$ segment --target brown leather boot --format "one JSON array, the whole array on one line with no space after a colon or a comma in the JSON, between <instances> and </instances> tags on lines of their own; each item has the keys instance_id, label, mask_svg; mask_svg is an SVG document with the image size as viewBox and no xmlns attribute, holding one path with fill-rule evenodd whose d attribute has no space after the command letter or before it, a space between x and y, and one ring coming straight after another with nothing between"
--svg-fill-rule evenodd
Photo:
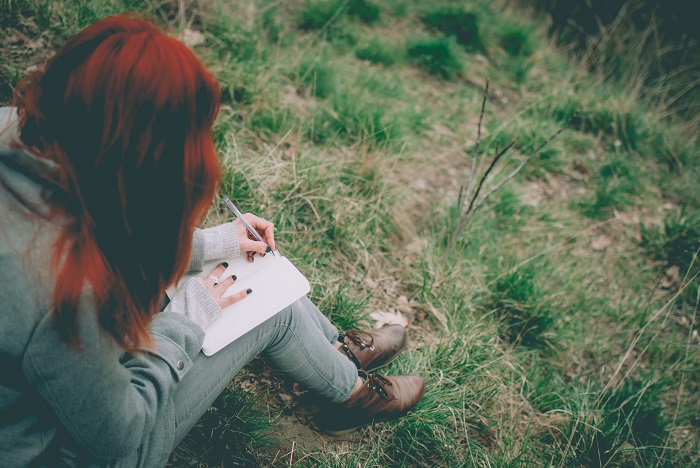
<instances>
[{"instance_id":1,"label":"brown leather boot","mask_svg":"<svg viewBox=\"0 0 700 468\"><path fill-rule=\"evenodd\" d=\"M355 330L350 330L339 336L338 341L342 343L340 349L350 360L354 362L358 369L370 372L386 365L393 361L403 350L407 342L408 336L406 330L403 326L395 324L368 332L362 332Z\"/></svg>"},{"instance_id":2,"label":"brown leather boot","mask_svg":"<svg viewBox=\"0 0 700 468\"><path fill-rule=\"evenodd\" d=\"M425 391L425 380L418 375L395 376L387 377L376 374L359 371L359 375L365 380L361 388L357 391L345 402L331 405L321 411L316 418L317 425L325 432L332 435L343 435L354 431L358 428L376 421L397 419L416 406Z\"/></svg>"}]
</instances>

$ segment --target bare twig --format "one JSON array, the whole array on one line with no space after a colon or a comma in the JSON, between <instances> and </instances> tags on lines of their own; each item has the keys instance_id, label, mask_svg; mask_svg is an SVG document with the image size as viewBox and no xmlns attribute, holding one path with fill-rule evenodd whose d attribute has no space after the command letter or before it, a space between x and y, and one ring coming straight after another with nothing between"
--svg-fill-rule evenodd
<instances>
[{"instance_id":1,"label":"bare twig","mask_svg":"<svg viewBox=\"0 0 700 468\"><path fill-rule=\"evenodd\" d=\"M464 209L470 196L475 178L477 164L478 152L480 144L483 118L485 111L485 107L488 95L489 85L489 81L487 80L485 85L482 103L477 130L477 136L474 149L472 153L472 163L468 181L465 200L461 212L466 213Z\"/></svg>"},{"instance_id":2,"label":"bare twig","mask_svg":"<svg viewBox=\"0 0 700 468\"><path fill-rule=\"evenodd\" d=\"M507 146L495 156L491 163L481 178L474 194L470 203L469 207L467 211L468 216L474 209L474 203L478 196L480 192L484 182L498 161L510 148L514 146L515 141L511 141L511 143Z\"/></svg>"},{"instance_id":3,"label":"bare twig","mask_svg":"<svg viewBox=\"0 0 700 468\"><path fill-rule=\"evenodd\" d=\"M489 196L499 189L521 171L525 165L537 155L541 149L549 143L567 128L568 122L543 142L514 170L482 196L482 198L476 203L476 208L479 208Z\"/></svg>"},{"instance_id":4,"label":"bare twig","mask_svg":"<svg viewBox=\"0 0 700 468\"><path fill-rule=\"evenodd\" d=\"M457 202L459 209L459 219L456 227L453 232L445 252L445 258L449 257L459 238L470 223L474 214L490 196L521 171L541 150L545 146L566 129L571 119L553 134L534 149L532 153L509 174L486 192L483 196L479 197L484 184L490 174L498 162L514 145L514 141L502 150L498 152L498 145L496 149L497 154L479 180L476 190L472 191L473 186L476 179L477 166L483 119L488 94L489 84L487 80L485 87L477 130L477 136L472 156L471 169L466 190L461 185Z\"/></svg>"},{"instance_id":5,"label":"bare twig","mask_svg":"<svg viewBox=\"0 0 700 468\"><path fill-rule=\"evenodd\" d=\"M485 181L488 177L493 168L501 157L516 143L513 141L495 156L487 169L481 177L474 193L465 212L460 216L460 220L458 226L455 230L448 250L448 254L450 253L456 241L469 223L477 207L473 205L477 199L480 192Z\"/></svg>"}]
</instances>

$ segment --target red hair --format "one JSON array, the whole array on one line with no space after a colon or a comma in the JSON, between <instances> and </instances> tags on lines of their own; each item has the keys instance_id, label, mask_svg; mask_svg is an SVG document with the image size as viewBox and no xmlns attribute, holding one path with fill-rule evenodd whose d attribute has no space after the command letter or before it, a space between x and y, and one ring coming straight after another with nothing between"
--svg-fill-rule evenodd
<instances>
[{"instance_id":1,"label":"red hair","mask_svg":"<svg viewBox=\"0 0 700 468\"><path fill-rule=\"evenodd\" d=\"M147 327L167 286L183 274L189 262L193 229L205 214L217 188L220 171L210 131L218 110L219 92L217 81L186 46L165 34L143 19L116 15L96 22L69 40L46 64L44 68L26 77L16 91L15 104L19 109L22 144L58 165L59 173L50 185L59 187L51 198L54 207L66 213L69 220L56 242L52 264L56 270L52 312L55 326L64 341L79 344L77 313L84 287L89 283L96 302L100 324L124 349L150 343Z\"/></svg>"}]
</instances>

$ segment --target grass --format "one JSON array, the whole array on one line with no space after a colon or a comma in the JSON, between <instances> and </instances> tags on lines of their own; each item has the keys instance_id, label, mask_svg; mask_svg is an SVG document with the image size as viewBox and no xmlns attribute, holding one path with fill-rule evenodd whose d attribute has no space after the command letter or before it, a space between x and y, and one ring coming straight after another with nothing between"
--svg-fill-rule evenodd
<instances>
[{"instance_id":1,"label":"grass","mask_svg":"<svg viewBox=\"0 0 700 468\"><path fill-rule=\"evenodd\" d=\"M509 343L517 343L528 348L546 348L551 345L548 339L556 317L556 304L552 304L539 277L542 271L548 271L547 265L537 265L531 263L519 268L515 265L506 265L493 280L493 285L488 298L483 301L482 306L486 314L492 314L498 319L500 336Z\"/></svg>"},{"instance_id":2,"label":"grass","mask_svg":"<svg viewBox=\"0 0 700 468\"><path fill-rule=\"evenodd\" d=\"M462 62L453 39L445 36L426 36L422 37L409 39L407 46L407 54L410 61L418 67L423 69L430 74L449 80L456 78L462 71Z\"/></svg>"},{"instance_id":3,"label":"grass","mask_svg":"<svg viewBox=\"0 0 700 468\"><path fill-rule=\"evenodd\" d=\"M243 393L238 379L179 447L170 465L408 466L698 466L700 449L697 317L699 218L697 119L669 114L670 106L648 98L643 83L589 71L581 59L551 45L543 19L504 2L469 1L424 5L402 0L379 2L353 1L250 2L239 0L188 2L183 16L176 1L151 2L86 0L81 2L30 0L0 11L0 99L7 104L10 90L28 67L38 64L72 34L95 19L121 11L136 10L178 34L182 25L201 32L205 41L193 49L216 74L222 91L222 107L214 132L224 171L221 189L242 208L274 221L280 247L312 282L312 299L340 329L373 327L372 312L399 312L408 320L411 339L407 351L384 371L388 374L417 373L427 378L427 393L416 409L400 420L364 428L351 440L319 440L321 436L272 437L281 427L308 429L314 400L257 361L245 371L247 377L264 373L270 387ZM481 147L491 157L512 139L525 156L512 156L501 166L508 171L564 122L572 122L523 172L488 200L447 259L445 253L458 219L457 199L470 171L469 151L474 145L483 81L492 83ZM214 208L205 223L223 222L226 213ZM275 401L280 392L293 397L283 408Z\"/></svg>"},{"instance_id":4,"label":"grass","mask_svg":"<svg viewBox=\"0 0 700 468\"><path fill-rule=\"evenodd\" d=\"M401 61L402 57L402 51L398 50L396 46L387 41L376 38L370 40L360 44L355 51L355 55L358 59L368 61L372 63L378 63L388 67Z\"/></svg>"},{"instance_id":5,"label":"grass","mask_svg":"<svg viewBox=\"0 0 700 468\"><path fill-rule=\"evenodd\" d=\"M601 219L611 216L614 210L622 211L635 204L643 189L644 174L639 167L640 162L628 153L613 153L610 160L599 168L597 173L591 179L593 190L584 197L580 206L584 215L594 219Z\"/></svg>"},{"instance_id":6,"label":"grass","mask_svg":"<svg viewBox=\"0 0 700 468\"><path fill-rule=\"evenodd\" d=\"M430 28L434 29L454 38L458 44L462 46L467 50L475 52L484 50L484 46L481 35L479 31L479 18L477 14L473 12L467 11L457 6L439 5L429 9L422 18L423 23Z\"/></svg>"}]
</instances>

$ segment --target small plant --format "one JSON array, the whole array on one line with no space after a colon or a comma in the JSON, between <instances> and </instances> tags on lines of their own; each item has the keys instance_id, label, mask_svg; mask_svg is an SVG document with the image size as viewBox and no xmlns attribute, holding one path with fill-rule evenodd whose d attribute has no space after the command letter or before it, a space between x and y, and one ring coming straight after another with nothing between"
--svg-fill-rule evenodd
<instances>
[{"instance_id":1,"label":"small plant","mask_svg":"<svg viewBox=\"0 0 700 468\"><path fill-rule=\"evenodd\" d=\"M687 213L683 210L667 215L662 226L641 224L641 244L654 259L664 261L666 266L678 266L682 272L687 272L693 263L696 269L700 270L700 264L698 259L694 258L700 248L700 209Z\"/></svg>"},{"instance_id":2,"label":"small plant","mask_svg":"<svg viewBox=\"0 0 700 468\"><path fill-rule=\"evenodd\" d=\"M294 77L301 87L310 95L320 98L327 98L331 96L335 93L337 85L333 68L329 66L325 57L322 55L313 58L302 63L296 71Z\"/></svg>"},{"instance_id":3,"label":"small plant","mask_svg":"<svg viewBox=\"0 0 700 468\"><path fill-rule=\"evenodd\" d=\"M533 49L531 32L519 24L512 23L506 25L502 31L500 31L500 43L502 48L512 57L521 56L526 57L532 54Z\"/></svg>"},{"instance_id":4,"label":"small plant","mask_svg":"<svg viewBox=\"0 0 700 468\"><path fill-rule=\"evenodd\" d=\"M371 24L377 21L380 16L380 10L378 6L366 0L308 0L300 10L300 15L298 27L305 30L319 30L328 26L342 16L346 16L352 19L358 20L366 24Z\"/></svg>"},{"instance_id":5,"label":"small plant","mask_svg":"<svg viewBox=\"0 0 700 468\"><path fill-rule=\"evenodd\" d=\"M412 62L432 75L436 75L448 80L453 79L462 71L462 65L455 47L454 39L443 36L427 37L411 40L407 45L407 55Z\"/></svg>"},{"instance_id":6,"label":"small plant","mask_svg":"<svg viewBox=\"0 0 700 468\"><path fill-rule=\"evenodd\" d=\"M634 196L639 194L641 190L641 174L639 169L632 160L632 155L625 153L620 153L612 157L608 163L602 166L592 180L593 190L580 201L580 206L584 215L593 219L603 219L612 215L613 209L622 209L634 203Z\"/></svg>"},{"instance_id":7,"label":"small plant","mask_svg":"<svg viewBox=\"0 0 700 468\"><path fill-rule=\"evenodd\" d=\"M400 60L399 54L394 46L387 42L375 38L365 43L355 50L355 55L358 59L368 61L374 63L380 63L386 66L391 66Z\"/></svg>"},{"instance_id":8,"label":"small plant","mask_svg":"<svg viewBox=\"0 0 700 468\"><path fill-rule=\"evenodd\" d=\"M478 16L474 13L468 12L458 7L448 6L441 5L429 10L422 19L425 25L441 32L448 36L454 37L457 43L464 47L467 51L484 51L485 49L479 30L478 23Z\"/></svg>"},{"instance_id":9,"label":"small plant","mask_svg":"<svg viewBox=\"0 0 700 468\"><path fill-rule=\"evenodd\" d=\"M347 330L359 328L359 323L368 315L367 306L371 295L358 296L351 288L345 287L339 287L337 282L325 292L325 297L314 301L318 303L318 307L323 310L326 316L337 326L339 330Z\"/></svg>"},{"instance_id":10,"label":"small plant","mask_svg":"<svg viewBox=\"0 0 700 468\"><path fill-rule=\"evenodd\" d=\"M511 268L504 274L500 275L493 285L489 298L483 306L487 309L493 309L500 322L500 331L501 337L511 343L517 343L529 348L540 348L546 346L548 340L547 333L554 323L554 312L549 306L546 294L539 282L539 271L530 263L518 268Z\"/></svg>"},{"instance_id":11,"label":"small plant","mask_svg":"<svg viewBox=\"0 0 700 468\"><path fill-rule=\"evenodd\" d=\"M366 0L347 0L347 13L351 18L356 19L366 24L371 24L377 21L380 16L380 8L373 3Z\"/></svg>"},{"instance_id":12,"label":"small plant","mask_svg":"<svg viewBox=\"0 0 700 468\"><path fill-rule=\"evenodd\" d=\"M595 431L585 430L586 436L579 447L581 462L587 466L604 466L615 460L624 458L623 452L627 452L637 460L637 466L650 466L662 460L656 458L660 452L667 434L666 422L659 397L664 385L657 383L652 375L646 380L628 379L616 390L609 390L599 395L602 418L595 422Z\"/></svg>"},{"instance_id":13,"label":"small plant","mask_svg":"<svg viewBox=\"0 0 700 468\"><path fill-rule=\"evenodd\" d=\"M346 139L353 142L364 142L374 147L386 145L392 140L398 138L402 132L398 120L383 107L372 102L342 93L338 93L331 99L329 108L316 111L311 137L318 142L329 142L337 138Z\"/></svg>"},{"instance_id":14,"label":"small plant","mask_svg":"<svg viewBox=\"0 0 700 468\"><path fill-rule=\"evenodd\" d=\"M305 4L299 9L299 15L298 28L305 30L318 30L328 26L334 21L344 14L347 8L346 2L340 1L318 0L307 0Z\"/></svg>"}]
</instances>

